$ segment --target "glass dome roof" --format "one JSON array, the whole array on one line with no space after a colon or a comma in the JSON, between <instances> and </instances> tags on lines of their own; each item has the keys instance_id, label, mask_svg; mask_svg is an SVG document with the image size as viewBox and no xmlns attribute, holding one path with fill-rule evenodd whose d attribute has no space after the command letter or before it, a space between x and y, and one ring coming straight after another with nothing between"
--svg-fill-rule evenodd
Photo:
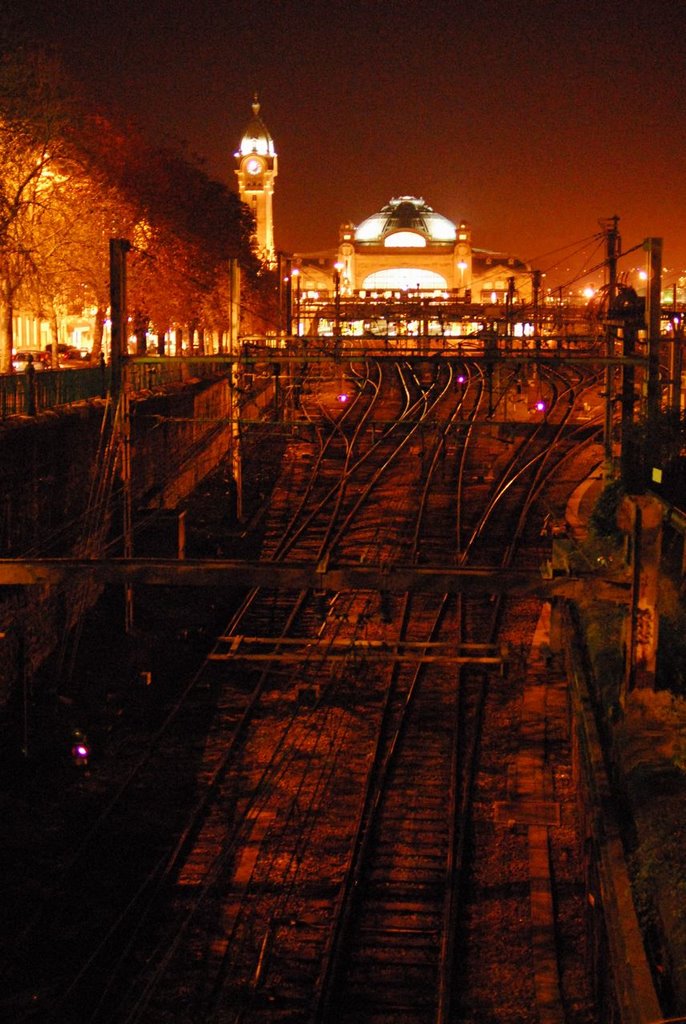
<instances>
[{"instance_id":1,"label":"glass dome roof","mask_svg":"<svg viewBox=\"0 0 686 1024\"><path fill-rule=\"evenodd\" d=\"M445 217L436 213L423 199L410 196L403 196L398 198L394 198L377 213L363 220L355 232L355 241L365 243L373 243L379 245L395 245L390 239L397 232L413 232L422 237L429 243L456 242L456 226ZM407 238L401 244L417 245L423 243L411 243Z\"/></svg>"},{"instance_id":2,"label":"glass dome roof","mask_svg":"<svg viewBox=\"0 0 686 1024\"><path fill-rule=\"evenodd\" d=\"M243 156L253 153L264 156L273 157L275 153L273 140L269 131L259 115L260 104L255 96L252 106L253 117L247 126L243 134L238 155Z\"/></svg>"}]
</instances>

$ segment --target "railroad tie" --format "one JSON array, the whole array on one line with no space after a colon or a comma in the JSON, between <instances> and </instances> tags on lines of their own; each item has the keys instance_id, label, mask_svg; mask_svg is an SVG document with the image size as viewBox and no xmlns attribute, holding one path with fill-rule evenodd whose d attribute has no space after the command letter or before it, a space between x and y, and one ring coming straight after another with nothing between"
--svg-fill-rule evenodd
<instances>
[{"instance_id":1,"label":"railroad tie","mask_svg":"<svg viewBox=\"0 0 686 1024\"><path fill-rule=\"evenodd\" d=\"M560 825L560 808L558 802L550 799L551 788L545 761L546 717L551 689L559 689L550 677L550 651L549 647L550 607L545 604L535 633L522 699L519 749L514 763L510 768L508 784L508 800L495 804L496 823L526 826L528 834L530 891L530 909L535 987L540 1024L564 1024L565 1019L560 989L556 944L550 864L549 828ZM554 694L551 711L559 707L559 694Z\"/></svg>"}]
</instances>

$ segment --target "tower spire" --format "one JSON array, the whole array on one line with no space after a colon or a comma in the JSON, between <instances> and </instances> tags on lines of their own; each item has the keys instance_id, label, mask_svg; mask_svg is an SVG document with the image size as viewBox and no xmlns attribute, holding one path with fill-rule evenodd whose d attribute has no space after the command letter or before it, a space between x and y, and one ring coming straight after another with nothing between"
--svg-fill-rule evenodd
<instances>
[{"instance_id":1,"label":"tower spire","mask_svg":"<svg viewBox=\"0 0 686 1024\"><path fill-rule=\"evenodd\" d=\"M254 217L256 246L261 259L271 264L275 261L275 252L273 232L272 198L274 187L274 180L277 175L277 157L272 137L259 114L261 107L257 91L254 91L252 105L252 117L242 136L239 149L235 154L239 193L241 199L250 209Z\"/></svg>"}]
</instances>

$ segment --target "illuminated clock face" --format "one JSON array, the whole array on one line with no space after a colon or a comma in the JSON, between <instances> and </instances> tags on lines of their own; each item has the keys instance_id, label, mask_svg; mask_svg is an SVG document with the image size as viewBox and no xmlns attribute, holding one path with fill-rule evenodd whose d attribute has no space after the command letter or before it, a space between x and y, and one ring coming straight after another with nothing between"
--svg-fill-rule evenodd
<instances>
[{"instance_id":1,"label":"illuminated clock face","mask_svg":"<svg viewBox=\"0 0 686 1024\"><path fill-rule=\"evenodd\" d=\"M261 162L254 158L247 161L246 166L247 173L250 175L257 175L261 172L262 168Z\"/></svg>"}]
</instances>

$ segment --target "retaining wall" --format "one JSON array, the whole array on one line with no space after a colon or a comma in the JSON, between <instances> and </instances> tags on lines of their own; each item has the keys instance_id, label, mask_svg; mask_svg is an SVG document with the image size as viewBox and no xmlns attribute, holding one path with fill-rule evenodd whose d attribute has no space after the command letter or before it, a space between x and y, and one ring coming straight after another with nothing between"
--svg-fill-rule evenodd
<instances>
[{"instance_id":1,"label":"retaining wall","mask_svg":"<svg viewBox=\"0 0 686 1024\"><path fill-rule=\"evenodd\" d=\"M646 954L642 934L636 914L617 815L616 799L611 790L589 690L586 666L580 652L582 644L571 616L565 607L564 650L574 713L574 766L580 794L580 813L585 824L586 860L588 868L587 891L587 934L597 986L596 999L602 1019L610 1024L650 1024L659 1020L662 1015Z\"/></svg>"},{"instance_id":2,"label":"retaining wall","mask_svg":"<svg viewBox=\"0 0 686 1024\"><path fill-rule=\"evenodd\" d=\"M105 400L92 400L31 417L13 417L0 423L0 558L120 554L121 521L121 445L113 441L111 410ZM231 442L231 391L227 377L212 381L200 380L169 387L159 392L138 394L131 401L131 489L133 509L172 508L224 457ZM98 598L99 589L67 582L59 587L0 587L0 706L29 687L38 668L58 647L83 610Z\"/></svg>"}]
</instances>

